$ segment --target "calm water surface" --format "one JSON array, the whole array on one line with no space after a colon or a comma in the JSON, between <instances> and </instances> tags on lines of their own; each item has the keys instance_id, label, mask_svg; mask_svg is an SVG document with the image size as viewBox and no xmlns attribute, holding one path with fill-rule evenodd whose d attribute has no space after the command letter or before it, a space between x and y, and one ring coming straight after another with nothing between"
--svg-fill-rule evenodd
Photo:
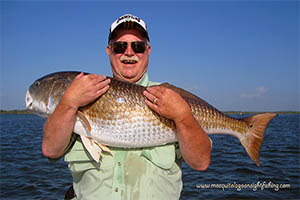
<instances>
[{"instance_id":1,"label":"calm water surface","mask_svg":"<svg viewBox=\"0 0 300 200\"><path fill-rule=\"evenodd\" d=\"M218 135L211 135L213 142L213 148L211 164L207 171L203 172L198 172L193 170L183 163L183 177L184 185L181 197L181 200L190 199L194 200L199 199L300 199L300 143L299 136L300 132L299 125L300 115L292 115L282 114L273 120L270 124L265 136L260 153L260 167L257 167L248 156L236 138L230 136ZM62 159L57 162L52 163L42 156L41 150L42 132L42 128L45 120L34 115L18 114L0 114L0 199L48 199L50 200L63 199L65 192L72 183L72 179L66 164Z\"/></svg>"}]
</instances>

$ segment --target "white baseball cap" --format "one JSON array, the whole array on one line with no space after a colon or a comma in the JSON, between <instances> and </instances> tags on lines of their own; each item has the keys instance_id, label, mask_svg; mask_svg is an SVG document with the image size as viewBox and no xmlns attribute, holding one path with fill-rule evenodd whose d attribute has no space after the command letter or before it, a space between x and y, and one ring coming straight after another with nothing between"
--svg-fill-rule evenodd
<instances>
[{"instance_id":1,"label":"white baseball cap","mask_svg":"<svg viewBox=\"0 0 300 200\"><path fill-rule=\"evenodd\" d=\"M110 41L112 36L112 35L117 28L120 27L121 24L123 24L123 28L127 28L127 29L131 28L135 28L143 32L144 33L147 40L150 41L148 34L146 23L140 18L136 16L129 14L125 14L117 19L117 20L112 23L110 28L108 41ZM133 25L137 25L138 26L133 26Z\"/></svg>"}]
</instances>

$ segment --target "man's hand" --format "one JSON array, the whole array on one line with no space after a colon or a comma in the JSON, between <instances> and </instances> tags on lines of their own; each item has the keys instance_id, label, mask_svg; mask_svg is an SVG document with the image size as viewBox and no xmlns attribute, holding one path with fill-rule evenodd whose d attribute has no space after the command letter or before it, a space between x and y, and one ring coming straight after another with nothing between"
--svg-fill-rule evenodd
<instances>
[{"instance_id":1,"label":"man's hand","mask_svg":"<svg viewBox=\"0 0 300 200\"><path fill-rule=\"evenodd\" d=\"M82 106L84 106L98 98L98 97L102 95L107 91L109 87L110 79L106 79L106 76L99 75L95 74L91 74L85 75L82 73L78 74L67 89L62 99L62 103L67 105L73 108L77 109Z\"/></svg>"},{"instance_id":2,"label":"man's hand","mask_svg":"<svg viewBox=\"0 0 300 200\"><path fill-rule=\"evenodd\" d=\"M76 120L76 115L79 107L84 106L90 103L103 94L107 91L109 87L110 79L108 79L104 76L93 74L85 75L81 73L75 77L75 78L67 89L65 93L60 102L53 113L49 116L45 124L44 129L44 134L42 148L43 153L46 157L53 158L58 158L64 154L66 148L69 143Z\"/></svg>"},{"instance_id":3,"label":"man's hand","mask_svg":"<svg viewBox=\"0 0 300 200\"><path fill-rule=\"evenodd\" d=\"M176 125L177 132L177 136L181 153L186 163L191 167L196 170L205 170L209 166L210 160L211 144L209 139L207 135L204 131L200 126L194 117L190 108L188 104L179 94L172 90L164 87L158 86L152 87L145 89L144 94L147 98L146 103L150 108L162 116L163 116L174 121Z\"/></svg>"},{"instance_id":4,"label":"man's hand","mask_svg":"<svg viewBox=\"0 0 300 200\"><path fill-rule=\"evenodd\" d=\"M187 103L181 96L171 89L159 86L154 86L152 87L148 87L144 92L144 94L147 98L146 103L149 107L160 115L172 120L176 123L182 121L186 116L191 114L191 111L189 106Z\"/></svg>"}]
</instances>

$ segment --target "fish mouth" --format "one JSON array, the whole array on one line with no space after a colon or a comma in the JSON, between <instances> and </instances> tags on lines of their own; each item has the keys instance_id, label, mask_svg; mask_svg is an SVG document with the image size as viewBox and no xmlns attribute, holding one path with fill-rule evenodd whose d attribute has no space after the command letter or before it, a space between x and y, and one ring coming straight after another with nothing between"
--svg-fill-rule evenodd
<instances>
[{"instance_id":1,"label":"fish mouth","mask_svg":"<svg viewBox=\"0 0 300 200\"><path fill-rule=\"evenodd\" d=\"M50 115L50 113L48 109L44 104L40 104L39 106L42 106L42 109L38 109L40 108L36 105L36 101L35 104L29 90L27 90L25 98L26 110L30 112L31 113L37 114L37 115L41 117L46 118Z\"/></svg>"},{"instance_id":2,"label":"fish mouth","mask_svg":"<svg viewBox=\"0 0 300 200\"><path fill-rule=\"evenodd\" d=\"M29 90L27 90L25 99L26 107L27 110L32 110L33 106L33 99L30 94Z\"/></svg>"},{"instance_id":3,"label":"fish mouth","mask_svg":"<svg viewBox=\"0 0 300 200\"><path fill-rule=\"evenodd\" d=\"M124 64L136 64L139 60L137 56L129 56L131 57L127 56L123 55L125 56L121 56L120 61Z\"/></svg>"}]
</instances>

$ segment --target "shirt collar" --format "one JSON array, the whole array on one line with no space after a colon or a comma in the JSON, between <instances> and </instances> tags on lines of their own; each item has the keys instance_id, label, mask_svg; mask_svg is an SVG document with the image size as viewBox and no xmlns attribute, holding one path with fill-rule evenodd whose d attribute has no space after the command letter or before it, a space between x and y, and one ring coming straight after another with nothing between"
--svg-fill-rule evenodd
<instances>
[{"instance_id":1,"label":"shirt collar","mask_svg":"<svg viewBox=\"0 0 300 200\"><path fill-rule=\"evenodd\" d=\"M149 82L149 80L147 72L146 72L139 81L136 82L136 84L140 85L145 87L148 86Z\"/></svg>"}]
</instances>

